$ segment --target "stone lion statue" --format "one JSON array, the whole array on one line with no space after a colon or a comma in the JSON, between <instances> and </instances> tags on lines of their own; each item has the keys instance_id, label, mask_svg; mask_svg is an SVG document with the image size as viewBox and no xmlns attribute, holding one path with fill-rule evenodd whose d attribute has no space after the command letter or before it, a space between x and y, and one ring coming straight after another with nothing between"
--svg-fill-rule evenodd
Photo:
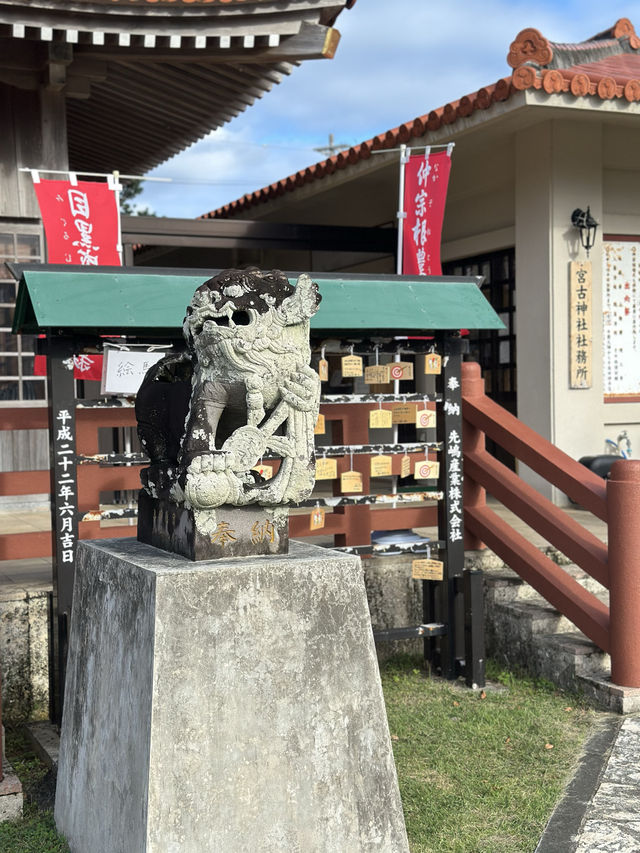
<instances>
[{"instance_id":1,"label":"stone lion statue","mask_svg":"<svg viewBox=\"0 0 640 853\"><path fill-rule=\"evenodd\" d=\"M143 488L151 497L171 501L193 509L202 522L205 514L223 505L244 506L248 504L276 506L306 499L311 493L314 481L314 429L319 409L320 381L310 366L309 323L320 302L317 286L307 274L300 275L294 288L280 271L263 272L253 269L223 271L199 287L188 306L183 328L187 346L185 355L168 355L149 370L138 393L136 404L139 437L151 463L142 473ZM254 469L267 452L281 457L279 469L273 478L264 481Z\"/></svg>"}]
</instances>

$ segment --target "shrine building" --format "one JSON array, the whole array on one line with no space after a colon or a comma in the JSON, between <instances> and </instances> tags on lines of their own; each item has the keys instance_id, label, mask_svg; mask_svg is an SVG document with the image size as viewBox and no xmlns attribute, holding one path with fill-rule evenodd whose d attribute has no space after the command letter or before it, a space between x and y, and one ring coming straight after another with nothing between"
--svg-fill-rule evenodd
<instances>
[{"instance_id":1,"label":"shrine building","mask_svg":"<svg viewBox=\"0 0 640 853\"><path fill-rule=\"evenodd\" d=\"M604 452L606 438L615 441L626 432L634 455L640 455L640 205L640 41L630 20L623 18L605 31L577 44L554 43L534 28L523 29L507 48L505 76L501 79L207 214L211 218L396 229L399 147L455 144L444 224L442 251L444 274L483 274L483 290L506 325L505 331L474 335L470 349L482 366L490 394L530 426L575 458ZM313 270L384 273L395 271L394 255L387 249L367 256L323 251L310 253L305 266ZM589 324L570 309L571 269L588 270ZM282 252L264 252L258 261L267 266L288 268ZM594 241L587 254L580 238Z\"/></svg>"},{"instance_id":2,"label":"shrine building","mask_svg":"<svg viewBox=\"0 0 640 853\"><path fill-rule=\"evenodd\" d=\"M45 377L34 376L34 337L10 334L16 285L3 262L37 262L46 260L42 229L31 176L20 168L143 174L239 114L307 59L333 58L341 34L333 26L342 9L352 7L355 0L101 0L34 0L0 4L0 266L0 405L45 405Z\"/></svg>"}]
</instances>

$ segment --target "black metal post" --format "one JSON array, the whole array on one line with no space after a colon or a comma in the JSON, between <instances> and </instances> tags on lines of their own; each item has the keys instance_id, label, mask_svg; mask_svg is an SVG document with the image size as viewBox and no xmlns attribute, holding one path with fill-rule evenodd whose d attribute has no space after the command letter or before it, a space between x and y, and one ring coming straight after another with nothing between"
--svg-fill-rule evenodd
<instances>
[{"instance_id":1,"label":"black metal post","mask_svg":"<svg viewBox=\"0 0 640 853\"><path fill-rule=\"evenodd\" d=\"M52 532L53 540L53 610L51 626L50 710L52 721L61 722L63 704L68 622L71 612L78 530L77 513L78 503L76 465L76 440L75 395L73 366L74 338L49 334L47 352L47 374L49 409Z\"/></svg>"},{"instance_id":2,"label":"black metal post","mask_svg":"<svg viewBox=\"0 0 640 853\"><path fill-rule=\"evenodd\" d=\"M440 457L440 481L444 495L438 506L439 537L447 543L441 558L444 564L443 581L439 584L438 619L448 626L447 634L440 640L440 664L442 676L451 679L457 678L460 668L458 662L464 654L464 607L460 581L463 573L464 563L464 548L462 488L462 427L461 404L461 368L463 343L459 335L450 333L438 334L438 350L442 355L442 371L439 377L439 383L442 400L437 417L437 437L442 446Z\"/></svg>"},{"instance_id":3,"label":"black metal post","mask_svg":"<svg viewBox=\"0 0 640 853\"><path fill-rule=\"evenodd\" d=\"M483 581L483 572L479 570L464 570L464 602L465 664L465 682L469 688L483 687L485 683L485 647L484 624Z\"/></svg>"}]
</instances>

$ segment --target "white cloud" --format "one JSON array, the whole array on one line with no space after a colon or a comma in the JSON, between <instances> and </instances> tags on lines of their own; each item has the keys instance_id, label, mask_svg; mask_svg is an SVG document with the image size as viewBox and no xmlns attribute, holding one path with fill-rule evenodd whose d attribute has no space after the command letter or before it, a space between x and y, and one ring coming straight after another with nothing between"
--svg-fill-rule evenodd
<instances>
[{"instance_id":1,"label":"white cloud","mask_svg":"<svg viewBox=\"0 0 640 853\"><path fill-rule=\"evenodd\" d=\"M231 123L175 157L151 173L190 182L167 185L146 184L142 202L168 216L196 216L290 174L320 159L312 148L326 144L330 131L339 143L355 144L508 75L507 55L511 41L520 30L533 25L552 41L581 41L613 25L619 17L633 17L634 7L614 1L605 7L595 0L542 0L536 6L522 0L449 0L445 3L415 0L361 0L352 9L343 12L336 23L343 36L334 60L306 62Z\"/></svg>"}]
</instances>

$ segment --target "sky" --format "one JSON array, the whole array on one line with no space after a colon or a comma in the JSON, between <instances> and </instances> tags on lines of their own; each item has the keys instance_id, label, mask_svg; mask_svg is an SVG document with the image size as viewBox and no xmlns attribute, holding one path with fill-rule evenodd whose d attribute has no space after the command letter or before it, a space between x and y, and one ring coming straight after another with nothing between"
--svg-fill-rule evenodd
<instances>
[{"instance_id":1,"label":"sky","mask_svg":"<svg viewBox=\"0 0 640 853\"><path fill-rule=\"evenodd\" d=\"M640 3L594 0L504 0L445 0L358 0L352 9L343 11L335 24L342 36L334 60L307 61L235 119L150 172L149 176L171 177L172 183L146 182L138 203L165 217L197 217L325 158L313 149L327 145L330 132L345 149L487 85L511 73L506 58L510 44L521 29L533 26L553 42L580 42L612 26L619 17L629 17L640 35Z\"/></svg>"}]
</instances>

